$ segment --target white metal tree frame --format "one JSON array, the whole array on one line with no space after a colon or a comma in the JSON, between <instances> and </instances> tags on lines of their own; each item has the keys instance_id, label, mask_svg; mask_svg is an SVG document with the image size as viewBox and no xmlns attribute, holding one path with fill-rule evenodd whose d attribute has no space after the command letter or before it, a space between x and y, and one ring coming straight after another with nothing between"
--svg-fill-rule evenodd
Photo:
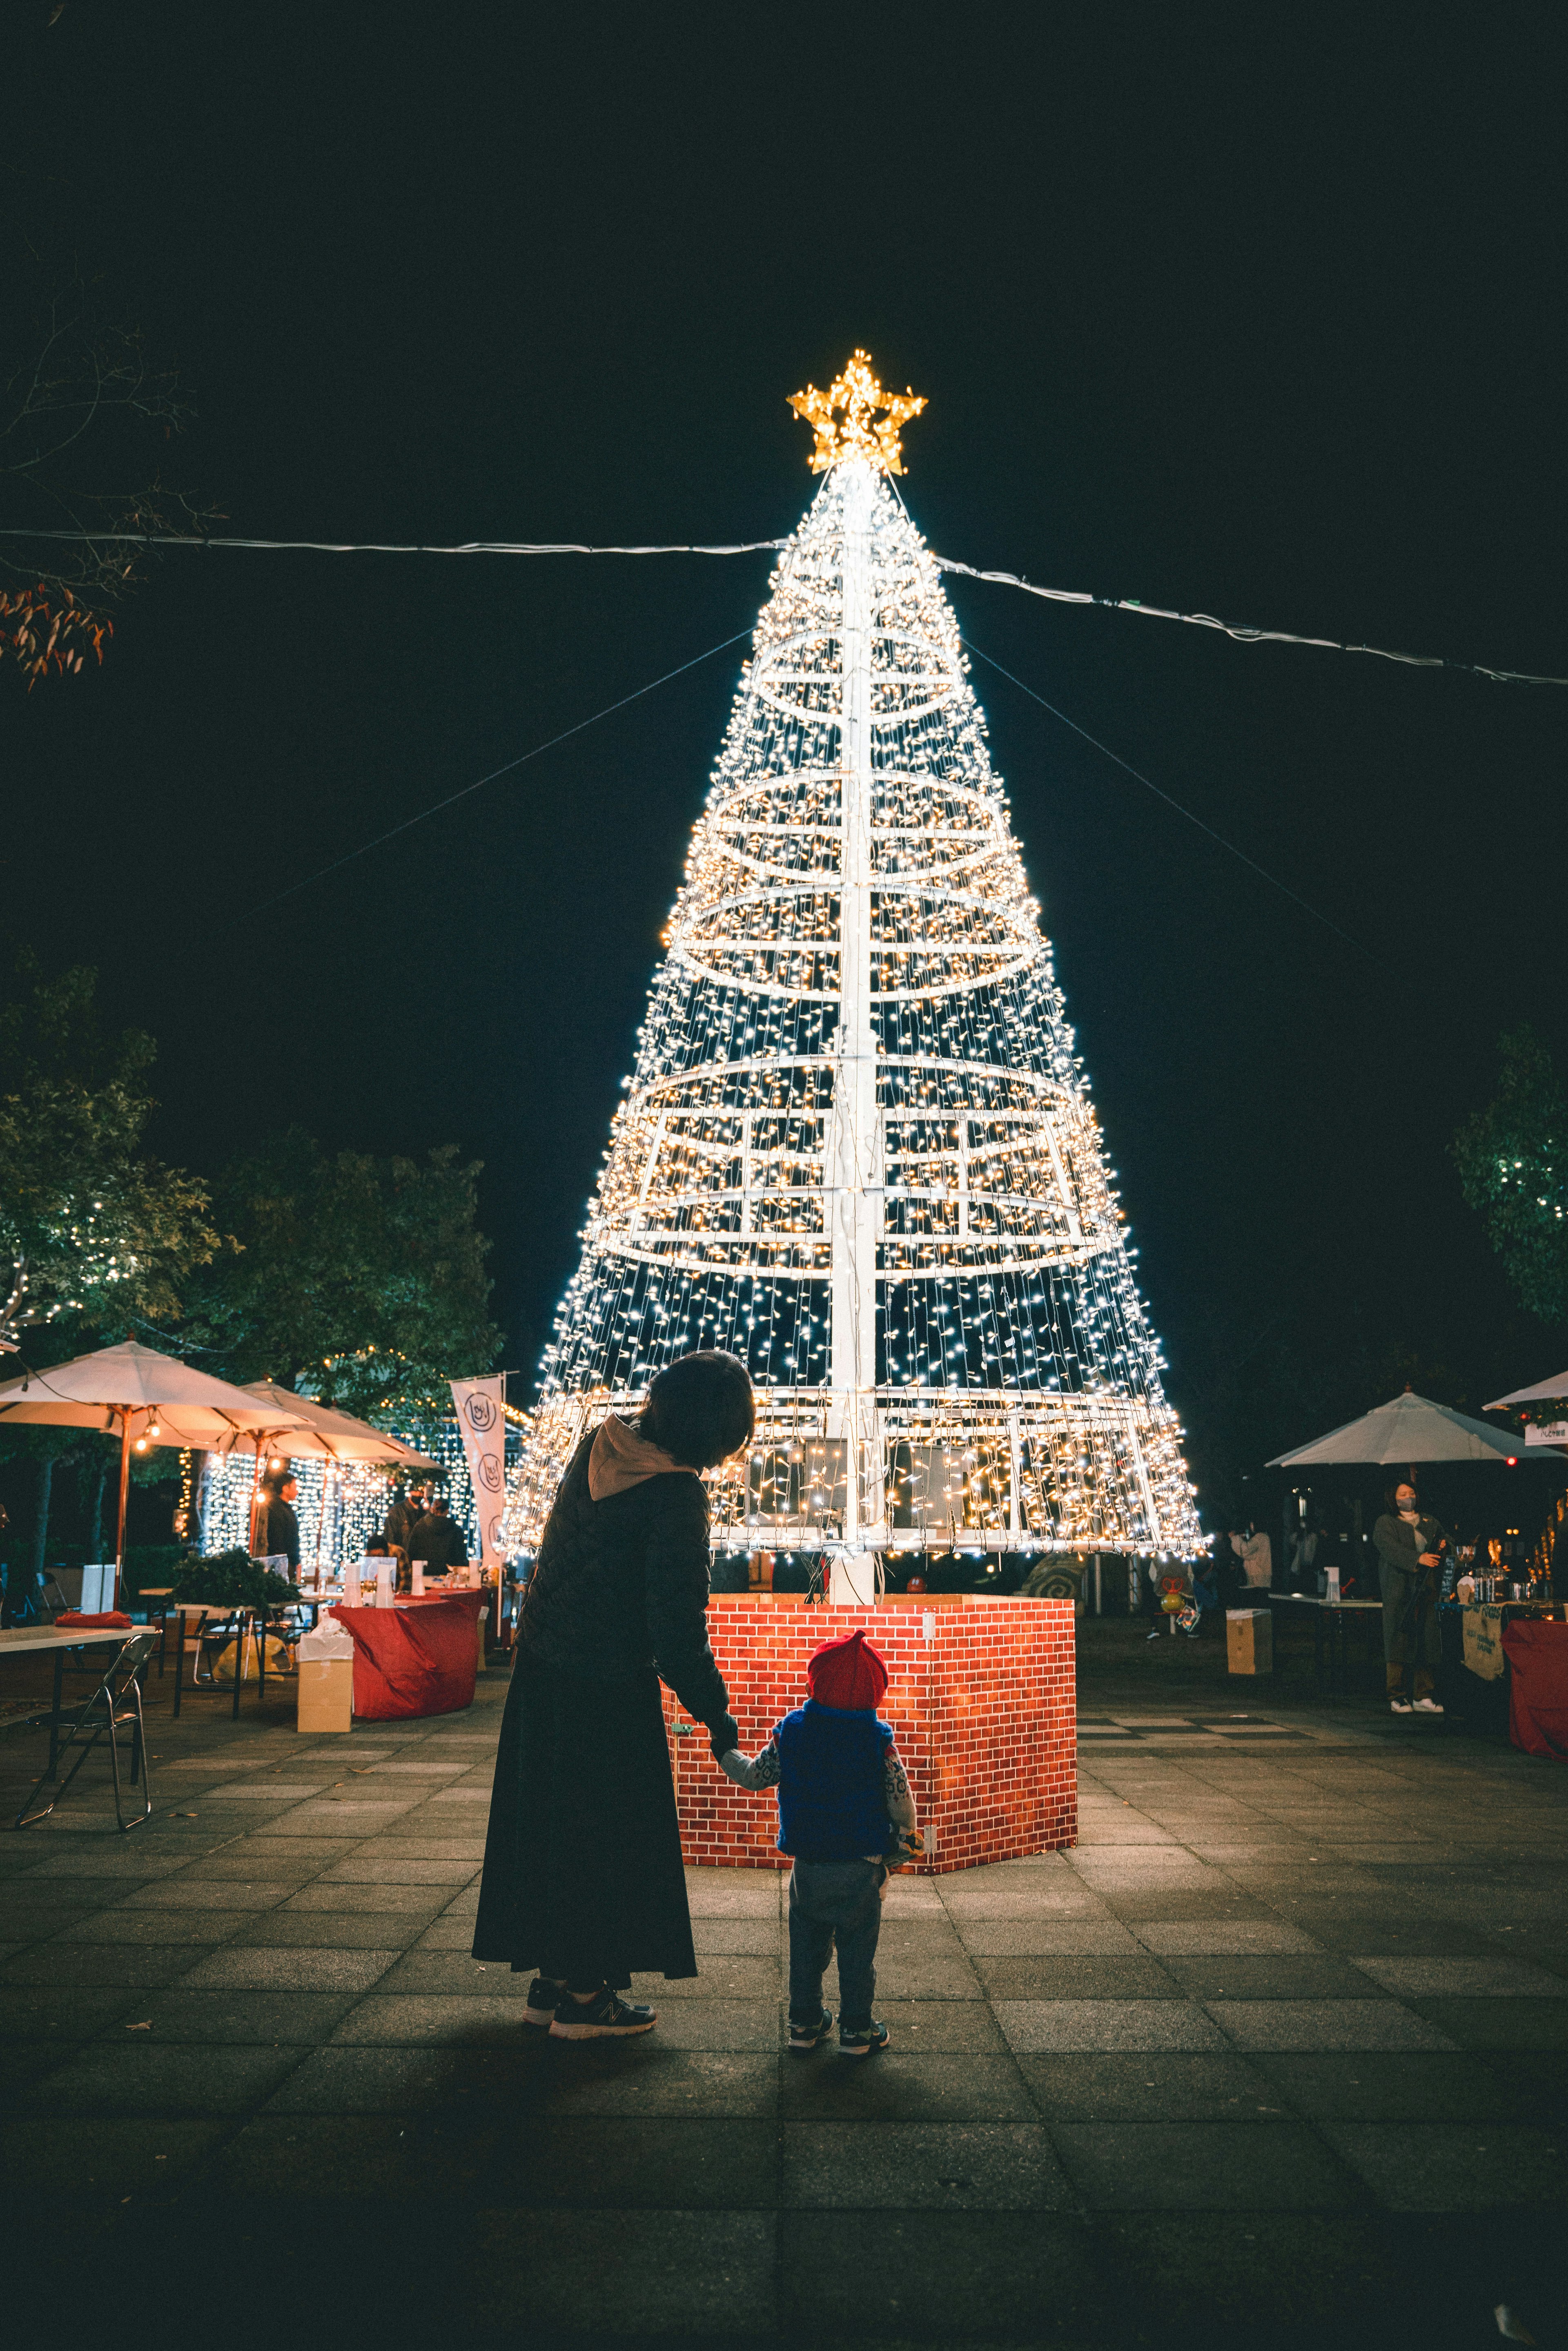
<instances>
[{"instance_id":1,"label":"white metal tree frame","mask_svg":"<svg viewBox=\"0 0 1568 2351\"><path fill-rule=\"evenodd\" d=\"M757 1445L711 1481L716 1546L862 1552L960 1542L966 1548L1190 1553L1200 1541L1191 1489L1083 1075L936 565L884 475L901 470L896 427L923 403L883 396L861 353L829 392L797 395L827 478L778 564L669 927L645 1020L511 1489L509 1533L531 1549L574 1443L608 1409L634 1407L656 1371L694 1346L729 1348L747 1363L759 1391Z\"/></svg>"}]
</instances>

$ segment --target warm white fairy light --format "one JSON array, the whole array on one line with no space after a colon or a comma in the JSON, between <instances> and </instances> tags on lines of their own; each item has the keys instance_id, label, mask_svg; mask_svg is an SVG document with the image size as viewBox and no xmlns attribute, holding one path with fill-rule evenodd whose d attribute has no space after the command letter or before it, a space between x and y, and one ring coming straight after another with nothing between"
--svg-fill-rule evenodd
<instances>
[{"instance_id":1,"label":"warm white fairy light","mask_svg":"<svg viewBox=\"0 0 1568 2351\"><path fill-rule=\"evenodd\" d=\"M1200 1541L1191 1489L1092 1108L936 567L878 465L858 446L839 457L779 562L692 847L625 1089L510 1493L511 1539L531 1548L572 1445L606 1408L633 1406L657 1369L695 1345L727 1347L747 1362L759 1390L759 1437L750 1458L712 1482L716 1543L792 1548L830 1539L897 1548L928 1543L934 1529L1007 1550L1061 1547L1188 1553Z\"/></svg>"}]
</instances>

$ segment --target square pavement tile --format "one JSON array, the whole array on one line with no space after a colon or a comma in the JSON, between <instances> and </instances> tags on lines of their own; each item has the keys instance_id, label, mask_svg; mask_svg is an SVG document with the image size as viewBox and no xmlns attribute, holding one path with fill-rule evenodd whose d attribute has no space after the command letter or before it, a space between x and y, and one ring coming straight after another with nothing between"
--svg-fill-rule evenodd
<instances>
[{"instance_id":1,"label":"square pavement tile","mask_svg":"<svg viewBox=\"0 0 1568 2351\"><path fill-rule=\"evenodd\" d=\"M1568 1997L1568 1980L1531 1964L1500 1958L1362 1957L1354 1965L1390 1992L1402 1997Z\"/></svg>"},{"instance_id":2,"label":"square pavement tile","mask_svg":"<svg viewBox=\"0 0 1568 2351\"><path fill-rule=\"evenodd\" d=\"M0 1970L0 2009L9 2001L13 1986L49 1986L68 1995L87 1988L120 1991L156 1988L178 1980L210 1951L208 1946L185 1943L148 1947L54 1942L33 1946Z\"/></svg>"},{"instance_id":3,"label":"square pavement tile","mask_svg":"<svg viewBox=\"0 0 1568 2351\"><path fill-rule=\"evenodd\" d=\"M0 2181L27 2194L117 2202L125 2196L150 2189L161 2190L207 2161L232 2125L209 2121L174 2121L141 2116L131 2120L101 2116L88 2120L39 2116L16 2119L0 2136Z\"/></svg>"},{"instance_id":4,"label":"square pavement tile","mask_svg":"<svg viewBox=\"0 0 1568 2351\"><path fill-rule=\"evenodd\" d=\"M694 1948L698 1954L774 1955L781 1947L782 1928L778 1913L774 1912L716 1916L695 1915L692 1921Z\"/></svg>"},{"instance_id":5,"label":"square pavement tile","mask_svg":"<svg viewBox=\"0 0 1568 2351\"><path fill-rule=\"evenodd\" d=\"M1166 1962L1172 1977L1188 1997L1207 2001L1218 1999L1366 1999L1370 1989L1366 1977L1343 1957L1320 1953L1275 1954L1244 1953L1227 1956L1168 1955Z\"/></svg>"},{"instance_id":6,"label":"square pavement tile","mask_svg":"<svg viewBox=\"0 0 1568 2351\"><path fill-rule=\"evenodd\" d=\"M77 2043L89 2040L123 2016L146 2013L143 1991L123 1984L85 1989L51 1980L45 1986L25 1987L7 1980L0 1996L0 2043L25 2043L39 2039Z\"/></svg>"},{"instance_id":7,"label":"square pavement tile","mask_svg":"<svg viewBox=\"0 0 1568 2351\"><path fill-rule=\"evenodd\" d=\"M1257 2056L1252 2062L1275 2097L1303 2116L1323 2121L1429 2122L1530 2119L1536 2111L1493 2063L1468 2053L1360 2052Z\"/></svg>"},{"instance_id":8,"label":"square pavement tile","mask_svg":"<svg viewBox=\"0 0 1568 2351\"><path fill-rule=\"evenodd\" d=\"M668 1979L657 1974L633 1975L632 1999L656 2006L669 2001L694 1998L779 2001L784 1990L784 1970L781 1957L703 1955L699 1959L700 1973L695 1978ZM472 1942L471 1926L466 1939Z\"/></svg>"},{"instance_id":9,"label":"square pavement tile","mask_svg":"<svg viewBox=\"0 0 1568 2351\"><path fill-rule=\"evenodd\" d=\"M380 1911L329 1912L274 1910L249 1917L230 1939L232 1948L242 1950L258 1948L381 1950L385 1966L417 1939L423 1930L423 1915ZM464 1939L471 1942L471 1928Z\"/></svg>"},{"instance_id":10,"label":"square pavement tile","mask_svg":"<svg viewBox=\"0 0 1568 2351\"><path fill-rule=\"evenodd\" d=\"M941 2124L880 2121L789 2123L783 2132L782 2204L787 2209L837 2210L1054 2210L1075 2208L1076 2199L1042 2126L1036 2124Z\"/></svg>"},{"instance_id":11,"label":"square pavement tile","mask_svg":"<svg viewBox=\"0 0 1568 2351\"><path fill-rule=\"evenodd\" d=\"M330 1949L259 1946L247 1948L226 1947L204 1958L183 1980L191 1989L251 1989L262 1991L367 1991L392 1962L390 1954L381 1949Z\"/></svg>"},{"instance_id":12,"label":"square pavement tile","mask_svg":"<svg viewBox=\"0 0 1568 2351\"><path fill-rule=\"evenodd\" d=\"M216 2183L234 2196L263 2199L275 2196L285 2179L289 2196L327 2206L349 2199L361 2210L367 2196L412 2202L455 2192L473 2197L482 2191L482 2149L465 2133L451 2151L456 2161L433 2162L430 2143L413 2118L398 2116L286 2115L268 2113L254 2119L218 2152L213 2169Z\"/></svg>"},{"instance_id":13,"label":"square pavement tile","mask_svg":"<svg viewBox=\"0 0 1568 2351\"><path fill-rule=\"evenodd\" d=\"M963 1956L950 1956L940 1952L928 1956L885 1956L879 1950L876 1965L877 2000L954 2000L970 2002L979 1996L982 1988L972 1963ZM836 1963L831 1964L824 1978L824 1996L831 2007L840 2005Z\"/></svg>"},{"instance_id":14,"label":"square pavement tile","mask_svg":"<svg viewBox=\"0 0 1568 2351\"><path fill-rule=\"evenodd\" d=\"M1419 2015L1392 2000L1296 2000L1210 2001L1205 2005L1236 2046L1248 2051L1434 2049L1452 2049L1457 2043Z\"/></svg>"},{"instance_id":15,"label":"square pavement tile","mask_svg":"<svg viewBox=\"0 0 1568 2351\"><path fill-rule=\"evenodd\" d=\"M957 1927L964 1949L972 1954L1041 1957L1055 1955L1109 1956L1118 1954L1136 1956L1141 1946L1127 1927L1108 1917L972 1918L961 1917Z\"/></svg>"},{"instance_id":16,"label":"square pavement tile","mask_svg":"<svg viewBox=\"0 0 1568 2351\"><path fill-rule=\"evenodd\" d=\"M421 1885L347 1883L340 1880L326 1882L319 1879L289 1895L282 1907L287 1914L368 1912L402 1913L422 1925L430 1923L445 1907L446 1887Z\"/></svg>"},{"instance_id":17,"label":"square pavement tile","mask_svg":"<svg viewBox=\"0 0 1568 2351\"><path fill-rule=\"evenodd\" d=\"M299 2061L298 2048L155 2043L149 2034L136 2033L120 2043L100 2040L77 2052L63 2068L35 2085L26 2100L32 2109L52 2115L123 2116L127 2117L238 2115L248 2112L276 2089Z\"/></svg>"},{"instance_id":18,"label":"square pavement tile","mask_svg":"<svg viewBox=\"0 0 1568 2351\"><path fill-rule=\"evenodd\" d=\"M1103 2284L1097 2278L1088 2230L1062 2214L1020 2223L1014 2211L925 2210L911 2213L800 2210L780 2215L782 2318L790 2342L831 2343L833 2351L883 2341L890 2351L908 2351L915 2342L951 2346L979 2339L1016 2351L1019 2346L1104 2339L1091 2334L1091 2319L1103 2309ZM1051 2333L1041 2338L1042 2314Z\"/></svg>"},{"instance_id":19,"label":"square pavement tile","mask_svg":"<svg viewBox=\"0 0 1568 2351\"><path fill-rule=\"evenodd\" d=\"M1262 2071L1235 2054L1160 2052L1134 2055L1115 2052L1020 2056L1019 2068L1043 2115L1052 2122L1255 2120L1269 2111L1286 2112L1286 2102Z\"/></svg>"},{"instance_id":20,"label":"square pavement tile","mask_svg":"<svg viewBox=\"0 0 1568 2351\"><path fill-rule=\"evenodd\" d=\"M1253 2119L1230 2122L1054 2124L1051 2133L1074 2185L1092 2210L1337 2210L1355 2200L1357 2183L1346 2174L1311 2129L1292 2122Z\"/></svg>"},{"instance_id":21,"label":"square pavement tile","mask_svg":"<svg viewBox=\"0 0 1568 2351\"><path fill-rule=\"evenodd\" d=\"M147 2024L151 2031L135 2036L152 2045L185 2043L216 2045L312 2046L326 2040L351 2006L356 1995L244 1991L193 1991L182 1984L148 1995L137 2003L136 2025ZM124 2019L106 2026L99 2039L110 2043L129 2032Z\"/></svg>"},{"instance_id":22,"label":"square pavement tile","mask_svg":"<svg viewBox=\"0 0 1568 2351\"><path fill-rule=\"evenodd\" d=\"M693 1917L716 1917L745 1914L779 1917L787 1896L788 1874L775 1871L742 1869L728 1871L689 1868L685 1872L689 1909Z\"/></svg>"},{"instance_id":23,"label":"square pavement tile","mask_svg":"<svg viewBox=\"0 0 1568 2351\"><path fill-rule=\"evenodd\" d=\"M1493 2206L1568 2206L1568 2130L1511 2124L1452 2123L1336 2122L1322 2124L1323 2135L1385 2206L1396 2211L1466 2213Z\"/></svg>"},{"instance_id":24,"label":"square pavement tile","mask_svg":"<svg viewBox=\"0 0 1568 2351\"><path fill-rule=\"evenodd\" d=\"M298 1873L292 1870L287 1875L258 1879L221 1881L199 1880L188 1876L151 1883L128 1895L120 1907L128 1910L152 1908L200 1910L223 1908L226 1912L267 1910L283 1902L300 1881Z\"/></svg>"},{"instance_id":25,"label":"square pavement tile","mask_svg":"<svg viewBox=\"0 0 1568 2351\"><path fill-rule=\"evenodd\" d=\"M547 2114L531 2116L525 2141L503 2132L486 2167L484 2195L486 2205L622 2210L775 2210L779 2200L779 2131L773 2120L694 2116L568 2116Z\"/></svg>"},{"instance_id":26,"label":"square pavement tile","mask_svg":"<svg viewBox=\"0 0 1568 2351\"><path fill-rule=\"evenodd\" d=\"M523 2002L511 1992L464 1994L387 1993L380 1983L375 1992L361 2000L333 2036L337 2043L382 2043L409 2045L430 2043L520 2045L522 2038L544 2037L523 2022Z\"/></svg>"},{"instance_id":27,"label":"square pavement tile","mask_svg":"<svg viewBox=\"0 0 1568 2351\"><path fill-rule=\"evenodd\" d=\"M1161 1957L1167 1952L1225 1959L1243 1951L1316 1951L1320 1947L1310 1935L1279 1918L1132 1918L1130 1931Z\"/></svg>"},{"instance_id":28,"label":"square pavement tile","mask_svg":"<svg viewBox=\"0 0 1568 2351\"><path fill-rule=\"evenodd\" d=\"M520 2028L543 2044L529 2077L528 2098L534 2111L559 2115L710 2116L748 2119L772 2117L778 2110L779 2058L775 2051L764 2053L680 2050L658 2046L654 2036L614 2046L559 2043Z\"/></svg>"},{"instance_id":29,"label":"square pavement tile","mask_svg":"<svg viewBox=\"0 0 1568 2351\"><path fill-rule=\"evenodd\" d=\"M418 2114L467 2118L497 2108L507 2116L509 2136L523 2158L532 2143L532 2124L520 2137L517 2128L517 2115L525 2110L530 2084L543 2061L542 2037L540 2050L327 2046L307 2055L267 2104L269 2116L319 2116L394 2115L405 2119Z\"/></svg>"},{"instance_id":30,"label":"square pavement tile","mask_svg":"<svg viewBox=\"0 0 1568 2351\"><path fill-rule=\"evenodd\" d=\"M1009 2057L967 2054L917 2054L893 2049L871 2058L844 2060L831 2041L809 2056L790 2058L784 2067L780 2089L781 2109L787 2120L979 2122L1036 2121L1037 2113L1017 2066Z\"/></svg>"},{"instance_id":31,"label":"square pavement tile","mask_svg":"<svg viewBox=\"0 0 1568 2351\"><path fill-rule=\"evenodd\" d=\"M487 2210L477 2218L466 2304L451 2314L459 2327L541 2337L550 2329L587 2339L601 2336L695 2338L770 2335L775 2312L776 2220L771 2212L655 2212Z\"/></svg>"},{"instance_id":32,"label":"square pavement tile","mask_svg":"<svg viewBox=\"0 0 1568 2351\"><path fill-rule=\"evenodd\" d=\"M62 1942L139 1946L187 1944L211 1947L250 1924L255 1915L249 1911L162 1908L138 1910L112 1908L86 1915L61 1928Z\"/></svg>"},{"instance_id":33,"label":"square pavement tile","mask_svg":"<svg viewBox=\"0 0 1568 2351\"><path fill-rule=\"evenodd\" d=\"M1134 1949L1133 1954L1104 1957L1073 1955L1020 1958L977 1954L973 1961L978 1977L991 1998L1016 2001L1072 2001L1181 1998L1183 1989L1155 1959Z\"/></svg>"},{"instance_id":34,"label":"square pavement tile","mask_svg":"<svg viewBox=\"0 0 1568 2351\"><path fill-rule=\"evenodd\" d=\"M1225 2037L1201 2008L1180 1999L995 2001L998 2021L1014 2053L1166 2050L1223 2049Z\"/></svg>"},{"instance_id":35,"label":"square pavement tile","mask_svg":"<svg viewBox=\"0 0 1568 2351\"><path fill-rule=\"evenodd\" d=\"M663 2046L682 2050L778 2052L783 2042L783 2010L779 1999L736 2001L693 1996L660 2005L656 2033Z\"/></svg>"},{"instance_id":36,"label":"square pavement tile","mask_svg":"<svg viewBox=\"0 0 1568 2351\"><path fill-rule=\"evenodd\" d=\"M1568 2050L1568 2002L1559 1996L1544 1999L1517 1994L1509 1998L1421 1999L1416 2002L1423 2018L1457 2045L1480 2050L1556 2052Z\"/></svg>"}]
</instances>

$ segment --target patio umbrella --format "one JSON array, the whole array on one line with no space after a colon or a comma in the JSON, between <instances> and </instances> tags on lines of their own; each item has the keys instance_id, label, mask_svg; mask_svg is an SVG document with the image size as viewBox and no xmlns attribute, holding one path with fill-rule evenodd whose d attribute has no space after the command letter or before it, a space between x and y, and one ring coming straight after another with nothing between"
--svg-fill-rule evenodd
<instances>
[{"instance_id":1,"label":"patio umbrella","mask_svg":"<svg viewBox=\"0 0 1568 2351\"><path fill-rule=\"evenodd\" d=\"M1524 1405L1561 1398L1564 1400L1563 1410L1554 1416L1551 1425L1555 1427L1568 1419L1568 1372L1511 1393L1487 1405L1484 1408L1489 1411L1500 1411ZM1546 1434L1543 1424L1531 1422L1524 1429L1524 1442L1532 1449L1556 1441Z\"/></svg>"},{"instance_id":2,"label":"patio umbrella","mask_svg":"<svg viewBox=\"0 0 1568 2351\"><path fill-rule=\"evenodd\" d=\"M225 1453L250 1448L256 1456L252 1499L252 1541L254 1545L261 1456L266 1453L283 1459L315 1456L335 1463L385 1464L440 1475L441 1465L423 1456L402 1440L357 1418L267 1381L247 1384L246 1393L263 1404L276 1406L277 1421L261 1429L237 1430L212 1449ZM320 1528L318 1524L318 1559L320 1546Z\"/></svg>"},{"instance_id":3,"label":"patio umbrella","mask_svg":"<svg viewBox=\"0 0 1568 2351\"><path fill-rule=\"evenodd\" d=\"M1275 1458L1266 1466L1290 1468L1315 1465L1414 1465L1419 1462L1517 1459L1520 1441L1511 1432L1500 1431L1407 1390L1401 1395L1312 1442Z\"/></svg>"},{"instance_id":4,"label":"patio umbrella","mask_svg":"<svg viewBox=\"0 0 1568 2351\"><path fill-rule=\"evenodd\" d=\"M120 1437L120 1467L116 1541L116 1585L123 1560L130 1463L133 1446L210 1447L246 1428L278 1427L283 1416L275 1405L140 1343L126 1342L0 1384L0 1421L98 1428ZM294 1424L305 1416L295 1408L287 1416Z\"/></svg>"}]
</instances>

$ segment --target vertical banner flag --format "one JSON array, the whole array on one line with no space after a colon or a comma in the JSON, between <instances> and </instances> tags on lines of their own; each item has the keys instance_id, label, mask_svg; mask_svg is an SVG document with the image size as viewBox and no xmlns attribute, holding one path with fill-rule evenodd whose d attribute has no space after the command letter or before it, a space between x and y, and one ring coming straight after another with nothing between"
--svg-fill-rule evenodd
<instances>
[{"instance_id":1,"label":"vertical banner flag","mask_svg":"<svg viewBox=\"0 0 1568 2351\"><path fill-rule=\"evenodd\" d=\"M474 1495L484 1566L499 1573L504 1555L503 1521L505 1504L505 1443L504 1387L502 1375L450 1383Z\"/></svg>"}]
</instances>

